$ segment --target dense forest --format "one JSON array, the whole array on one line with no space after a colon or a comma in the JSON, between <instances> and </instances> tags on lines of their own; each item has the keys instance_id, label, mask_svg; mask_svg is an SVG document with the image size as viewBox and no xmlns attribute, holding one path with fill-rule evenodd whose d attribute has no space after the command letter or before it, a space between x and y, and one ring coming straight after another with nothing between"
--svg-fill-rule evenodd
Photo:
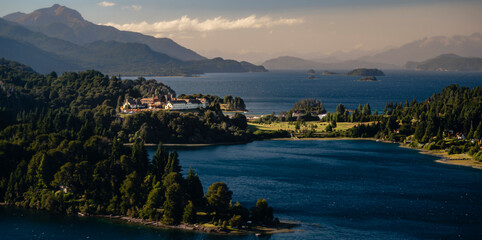
<instances>
[{"instance_id":1,"label":"dense forest","mask_svg":"<svg viewBox=\"0 0 482 240\"><path fill-rule=\"evenodd\" d=\"M262 198L250 211L238 203L232 204L232 193L224 183L214 183L204 195L201 181L192 169L183 178L177 152L169 152L160 145L152 161L148 159L144 143L166 141L188 143L215 141L245 141L250 139L246 133L246 118L240 114L231 119L223 115L218 103L196 113L184 113L167 111L147 112L129 115L122 118L116 113L125 98L149 96L153 94L175 94L172 89L154 80L122 80L116 76L110 77L96 71L72 72L58 76L55 72L45 75L38 74L25 65L0 59L0 201L10 205L47 210L70 214L81 213L126 215L132 217L159 220L167 224L207 222L238 227L246 225L248 220L255 224L271 224L273 220L273 211ZM124 145L127 141L133 142L132 148ZM198 212L204 213L197 220Z\"/></svg>"}]
</instances>

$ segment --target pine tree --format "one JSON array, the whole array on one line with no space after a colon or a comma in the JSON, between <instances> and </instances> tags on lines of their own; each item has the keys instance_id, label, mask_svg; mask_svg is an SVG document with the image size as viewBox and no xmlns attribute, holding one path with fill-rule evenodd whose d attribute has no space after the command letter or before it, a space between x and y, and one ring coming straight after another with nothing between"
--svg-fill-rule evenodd
<instances>
[{"instance_id":1,"label":"pine tree","mask_svg":"<svg viewBox=\"0 0 482 240\"><path fill-rule=\"evenodd\" d=\"M191 200L196 207L198 207L202 206L204 194L203 191L203 187L201 182L198 176L191 167L188 175L186 179L186 192L188 196L189 200Z\"/></svg>"},{"instance_id":2,"label":"pine tree","mask_svg":"<svg viewBox=\"0 0 482 240\"><path fill-rule=\"evenodd\" d=\"M196 211L194 205L192 201L188 201L188 203L184 209L183 218L183 222L189 223L191 224L196 223L197 219L196 218Z\"/></svg>"},{"instance_id":3,"label":"pine tree","mask_svg":"<svg viewBox=\"0 0 482 240\"><path fill-rule=\"evenodd\" d=\"M168 161L165 168L164 172L164 176L165 176L172 172L180 173L181 171L181 166L179 165L179 161L177 152L175 151L173 151L173 152L169 154Z\"/></svg>"},{"instance_id":4,"label":"pine tree","mask_svg":"<svg viewBox=\"0 0 482 240\"><path fill-rule=\"evenodd\" d=\"M156 177L158 181L160 181L165 172L165 169L168 162L169 154L167 150L163 147L162 143L159 143L155 154L152 160L152 172Z\"/></svg>"},{"instance_id":5,"label":"pine tree","mask_svg":"<svg viewBox=\"0 0 482 240\"><path fill-rule=\"evenodd\" d=\"M136 140L132 148L131 160L133 165L132 167L134 168L133 170L138 172L139 175L143 178L146 174L148 167L149 160L148 159L147 151L144 145L144 142L140 139L136 139Z\"/></svg>"},{"instance_id":6,"label":"pine tree","mask_svg":"<svg viewBox=\"0 0 482 240\"><path fill-rule=\"evenodd\" d=\"M479 122L478 126L474 133L473 137L480 140L481 138L482 140L482 122Z\"/></svg>"},{"instance_id":7,"label":"pine tree","mask_svg":"<svg viewBox=\"0 0 482 240\"><path fill-rule=\"evenodd\" d=\"M471 126L469 131L467 135L467 139L471 139L474 138L474 133L473 122L471 122Z\"/></svg>"},{"instance_id":8,"label":"pine tree","mask_svg":"<svg viewBox=\"0 0 482 240\"><path fill-rule=\"evenodd\" d=\"M165 193L165 199L166 199L163 205L164 213L163 217L163 221L165 224L172 225L178 224L181 220L183 207L182 209L182 192L179 184L175 183L168 187Z\"/></svg>"}]
</instances>

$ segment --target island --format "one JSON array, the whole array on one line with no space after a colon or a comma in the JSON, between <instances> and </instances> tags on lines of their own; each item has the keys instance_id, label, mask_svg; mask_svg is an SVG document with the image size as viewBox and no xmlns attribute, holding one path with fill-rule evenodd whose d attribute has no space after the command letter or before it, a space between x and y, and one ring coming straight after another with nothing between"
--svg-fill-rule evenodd
<instances>
[{"instance_id":1,"label":"island","mask_svg":"<svg viewBox=\"0 0 482 240\"><path fill-rule=\"evenodd\" d=\"M363 77L356 81L369 81L367 82L374 81L378 81L378 79L374 76L367 76Z\"/></svg>"},{"instance_id":2,"label":"island","mask_svg":"<svg viewBox=\"0 0 482 240\"><path fill-rule=\"evenodd\" d=\"M323 70L322 75L336 75L337 73L329 71L324 71Z\"/></svg>"},{"instance_id":3,"label":"island","mask_svg":"<svg viewBox=\"0 0 482 240\"><path fill-rule=\"evenodd\" d=\"M307 71L307 74L313 75L316 74L315 70L313 69L311 69Z\"/></svg>"},{"instance_id":4,"label":"island","mask_svg":"<svg viewBox=\"0 0 482 240\"><path fill-rule=\"evenodd\" d=\"M359 68L348 72L346 75L349 76L385 76L384 72L378 69L371 69L363 68Z\"/></svg>"}]
</instances>

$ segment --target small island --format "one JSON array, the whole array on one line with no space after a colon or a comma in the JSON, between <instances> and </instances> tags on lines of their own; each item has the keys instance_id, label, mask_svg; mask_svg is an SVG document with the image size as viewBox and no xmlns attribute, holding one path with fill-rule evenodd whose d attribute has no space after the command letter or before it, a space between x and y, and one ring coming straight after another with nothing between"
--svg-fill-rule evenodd
<instances>
[{"instance_id":1,"label":"small island","mask_svg":"<svg viewBox=\"0 0 482 240\"><path fill-rule=\"evenodd\" d=\"M314 69L311 69L307 71L307 74L314 75L312 74L316 74L316 73Z\"/></svg>"},{"instance_id":2,"label":"small island","mask_svg":"<svg viewBox=\"0 0 482 240\"><path fill-rule=\"evenodd\" d=\"M312 80L317 78L316 77L315 75L311 75L306 78Z\"/></svg>"},{"instance_id":3,"label":"small island","mask_svg":"<svg viewBox=\"0 0 482 240\"><path fill-rule=\"evenodd\" d=\"M348 72L346 75L349 76L385 76L384 72L378 69L371 69L363 68L359 68Z\"/></svg>"},{"instance_id":4,"label":"small island","mask_svg":"<svg viewBox=\"0 0 482 240\"><path fill-rule=\"evenodd\" d=\"M363 77L356 81L368 82L377 81L379 80L374 76L367 76Z\"/></svg>"},{"instance_id":5,"label":"small island","mask_svg":"<svg viewBox=\"0 0 482 240\"><path fill-rule=\"evenodd\" d=\"M337 73L329 71L323 71L321 75L336 75Z\"/></svg>"}]
</instances>

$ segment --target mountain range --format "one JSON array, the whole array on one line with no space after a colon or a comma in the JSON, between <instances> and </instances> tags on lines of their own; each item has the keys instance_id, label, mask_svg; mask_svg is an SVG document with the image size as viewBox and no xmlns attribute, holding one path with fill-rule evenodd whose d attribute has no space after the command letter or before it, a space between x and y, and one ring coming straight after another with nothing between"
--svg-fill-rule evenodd
<instances>
[{"instance_id":1,"label":"mountain range","mask_svg":"<svg viewBox=\"0 0 482 240\"><path fill-rule=\"evenodd\" d=\"M21 13L15 13L7 15L0 21L0 40L2 44L0 48L0 57L22 62L33 67L37 71L43 73L54 71L63 72L90 69L96 69L108 74L139 75L187 75L208 72L234 72L267 71L261 66L256 66L247 62L228 61L221 58L207 59L167 38L156 38L132 32L118 30L112 27L97 25L87 21L75 10L56 4L51 7L37 10L29 14Z\"/></svg>"},{"instance_id":2,"label":"mountain range","mask_svg":"<svg viewBox=\"0 0 482 240\"><path fill-rule=\"evenodd\" d=\"M482 58L472 57L468 58L459 56L454 54L445 54L437 57L420 62L409 62L404 66L408 69L420 70L441 71L482 71Z\"/></svg>"},{"instance_id":3,"label":"mountain range","mask_svg":"<svg viewBox=\"0 0 482 240\"><path fill-rule=\"evenodd\" d=\"M400 47L391 49L374 55L357 58L360 60L372 62L381 62L401 66L405 65L408 61L421 61L441 55L450 53L468 57L482 57L482 34L478 33L474 33L467 36L457 35L449 37L445 36L429 37L408 43Z\"/></svg>"},{"instance_id":4,"label":"mountain range","mask_svg":"<svg viewBox=\"0 0 482 240\"><path fill-rule=\"evenodd\" d=\"M368 56L359 57L352 60L345 60L341 61L333 57L325 57L311 60L288 56L284 56L267 60L262 65L271 70L286 69L341 69L364 68L401 69L404 67L407 62L417 62L436 57L440 55L449 53L469 57L482 57L482 34L475 33L467 36L458 35L449 37L444 36L430 37L408 43L398 47L383 51L379 53Z\"/></svg>"},{"instance_id":5,"label":"mountain range","mask_svg":"<svg viewBox=\"0 0 482 240\"><path fill-rule=\"evenodd\" d=\"M391 64L368 62L369 61L353 60L339 61L335 60L329 61L331 59L321 59L307 60L295 57L287 56L282 56L277 58L276 58L265 61L265 62L261 64L270 70L294 70L317 69L328 69L332 70L341 69L366 68L375 68L392 69L401 68Z\"/></svg>"}]
</instances>

